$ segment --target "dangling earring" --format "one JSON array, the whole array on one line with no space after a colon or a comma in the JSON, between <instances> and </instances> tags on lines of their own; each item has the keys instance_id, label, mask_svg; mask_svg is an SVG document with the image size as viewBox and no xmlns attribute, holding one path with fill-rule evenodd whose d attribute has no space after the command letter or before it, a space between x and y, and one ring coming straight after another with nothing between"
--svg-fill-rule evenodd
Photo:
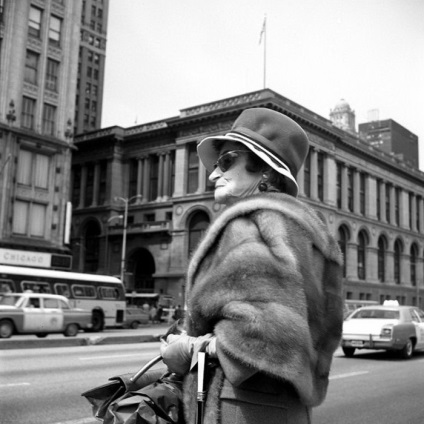
<instances>
[{"instance_id":1,"label":"dangling earring","mask_svg":"<svg viewBox=\"0 0 424 424\"><path fill-rule=\"evenodd\" d=\"M268 185L265 181L268 179L268 175L264 173L262 177L264 179L259 183L258 188L260 192L266 192L268 189Z\"/></svg>"}]
</instances>

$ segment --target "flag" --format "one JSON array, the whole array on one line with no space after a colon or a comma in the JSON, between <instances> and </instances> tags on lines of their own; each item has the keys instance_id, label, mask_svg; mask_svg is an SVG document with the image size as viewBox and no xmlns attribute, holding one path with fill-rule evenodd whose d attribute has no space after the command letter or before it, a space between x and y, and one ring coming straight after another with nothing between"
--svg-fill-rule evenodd
<instances>
[{"instance_id":1,"label":"flag","mask_svg":"<svg viewBox=\"0 0 424 424\"><path fill-rule=\"evenodd\" d=\"M259 43L260 45L262 41L262 37L266 32L266 15L264 18L263 25L261 30Z\"/></svg>"}]
</instances>

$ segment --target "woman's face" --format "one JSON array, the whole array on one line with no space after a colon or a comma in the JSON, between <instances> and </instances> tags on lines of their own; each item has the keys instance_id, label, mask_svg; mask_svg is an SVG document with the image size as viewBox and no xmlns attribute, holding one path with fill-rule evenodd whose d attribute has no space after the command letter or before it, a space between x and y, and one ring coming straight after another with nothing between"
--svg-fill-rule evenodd
<instances>
[{"instance_id":1,"label":"woman's face","mask_svg":"<svg viewBox=\"0 0 424 424\"><path fill-rule=\"evenodd\" d=\"M258 192L258 185L261 180L261 172L250 172L246 170L247 161L249 149L242 144L230 141L223 144L220 150L218 161L223 169L218 165L210 175L209 180L216 185L214 194L216 202L227 205L231 204L239 198L248 196Z\"/></svg>"}]
</instances>

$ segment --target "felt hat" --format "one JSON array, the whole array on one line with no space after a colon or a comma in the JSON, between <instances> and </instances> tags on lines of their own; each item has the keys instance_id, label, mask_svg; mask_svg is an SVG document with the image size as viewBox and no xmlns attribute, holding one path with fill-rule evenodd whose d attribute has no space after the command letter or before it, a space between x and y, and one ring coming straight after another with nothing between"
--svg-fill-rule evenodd
<instances>
[{"instance_id":1,"label":"felt hat","mask_svg":"<svg viewBox=\"0 0 424 424\"><path fill-rule=\"evenodd\" d=\"M207 137L200 142L197 148L199 157L207 170L212 173L219 154L214 145L213 141L217 140L238 142L243 144L270 166L285 177L287 185L287 193L295 197L298 193L298 186L296 180L296 176L308 153L309 143L306 133L295 121L283 114L267 108L251 108L243 111L236 120L229 132L224 135Z\"/></svg>"}]
</instances>

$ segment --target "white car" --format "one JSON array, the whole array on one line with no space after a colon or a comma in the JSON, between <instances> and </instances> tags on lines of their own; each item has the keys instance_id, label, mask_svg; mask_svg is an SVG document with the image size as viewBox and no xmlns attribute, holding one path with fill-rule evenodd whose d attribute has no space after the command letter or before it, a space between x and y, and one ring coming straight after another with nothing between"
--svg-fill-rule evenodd
<instances>
[{"instance_id":1,"label":"white car","mask_svg":"<svg viewBox=\"0 0 424 424\"><path fill-rule=\"evenodd\" d=\"M376 350L381 349L385 350L398 351L404 359L408 359L412 357L414 351L424 349L424 313L421 309L411 306L387 305L378 305L359 308L346 318L343 324L343 332L341 345L344 353L347 357L353 356L356 349L371 349Z\"/></svg>"},{"instance_id":2,"label":"white car","mask_svg":"<svg viewBox=\"0 0 424 424\"><path fill-rule=\"evenodd\" d=\"M8 338L15 334L35 334L39 337L45 337L50 333L62 333L68 337L76 336L80 329L89 329L92 327L91 318L91 312L83 309L71 308L66 297L57 295L27 292L23 293L9 293L0 295L0 338Z\"/></svg>"}]
</instances>

